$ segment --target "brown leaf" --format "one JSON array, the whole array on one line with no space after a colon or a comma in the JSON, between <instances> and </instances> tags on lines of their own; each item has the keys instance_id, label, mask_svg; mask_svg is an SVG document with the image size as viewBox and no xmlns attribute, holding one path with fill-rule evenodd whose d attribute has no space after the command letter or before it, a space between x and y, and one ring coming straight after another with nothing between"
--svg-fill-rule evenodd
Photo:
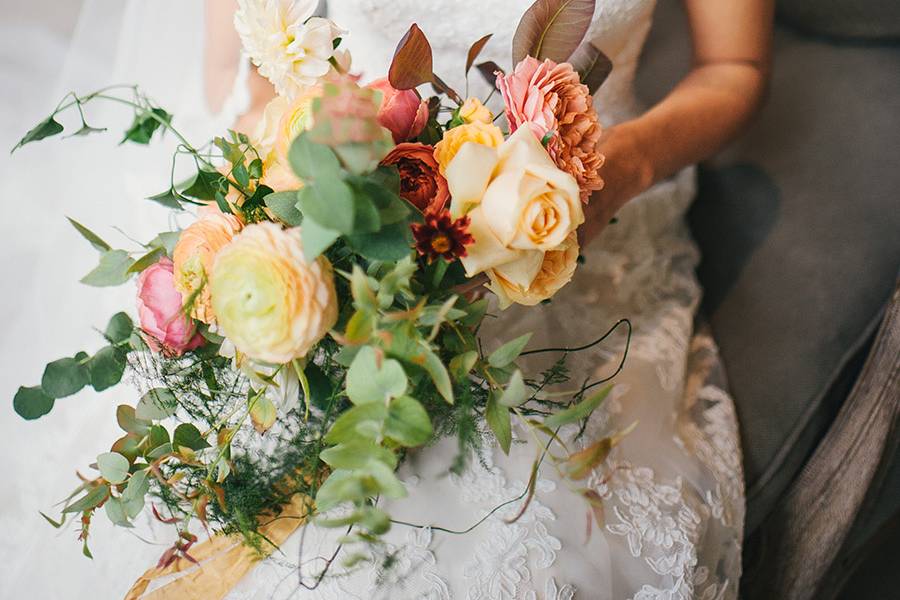
<instances>
[{"instance_id":1,"label":"brown leaf","mask_svg":"<svg viewBox=\"0 0 900 600\"><path fill-rule=\"evenodd\" d=\"M468 52L465 71L467 75L475 61L488 41L489 41L493 34L487 34L472 44Z\"/></svg>"},{"instance_id":2,"label":"brown leaf","mask_svg":"<svg viewBox=\"0 0 900 600\"><path fill-rule=\"evenodd\" d=\"M556 62L565 62L584 39L593 18L596 0L536 0L523 16L515 33L513 41L513 64L517 64L528 55L541 60L548 58Z\"/></svg>"},{"instance_id":3,"label":"brown leaf","mask_svg":"<svg viewBox=\"0 0 900 600\"><path fill-rule=\"evenodd\" d=\"M596 491L591 489L583 490L583 495L588 502L595 521L598 527L602 528L605 521L605 510L602 497Z\"/></svg>"},{"instance_id":4,"label":"brown leaf","mask_svg":"<svg viewBox=\"0 0 900 600\"><path fill-rule=\"evenodd\" d=\"M447 84L439 77L435 74L432 74L432 85L437 92L446 94L450 99L460 105L463 103L461 98L456 91Z\"/></svg>"},{"instance_id":5,"label":"brown leaf","mask_svg":"<svg viewBox=\"0 0 900 600\"><path fill-rule=\"evenodd\" d=\"M590 42L583 42L570 58L570 63L580 75L582 83L586 85L592 94L599 88L609 75L613 67L611 60L598 48Z\"/></svg>"},{"instance_id":6,"label":"brown leaf","mask_svg":"<svg viewBox=\"0 0 900 600\"><path fill-rule=\"evenodd\" d=\"M566 461L569 467L568 475L574 479L582 479L590 475L593 469L604 461L607 457L613 446L613 440L607 437L602 439L581 451L571 454Z\"/></svg>"},{"instance_id":7,"label":"brown leaf","mask_svg":"<svg viewBox=\"0 0 900 600\"><path fill-rule=\"evenodd\" d=\"M536 485L536 481L540 463L537 459L533 464L527 487L527 491L525 499L519 511L512 519L506 520L506 524L511 524L516 522L524 515L534 496Z\"/></svg>"},{"instance_id":8,"label":"brown leaf","mask_svg":"<svg viewBox=\"0 0 900 600\"><path fill-rule=\"evenodd\" d=\"M493 61L486 61L475 66L487 82L492 86L496 87L497 74L504 74L503 70Z\"/></svg>"},{"instance_id":9,"label":"brown leaf","mask_svg":"<svg viewBox=\"0 0 900 600\"><path fill-rule=\"evenodd\" d=\"M433 59L431 47L426 37L419 27L414 23L398 44L390 67L388 76L390 84L395 88L401 90L413 89L422 84L431 82L433 78Z\"/></svg>"}]
</instances>

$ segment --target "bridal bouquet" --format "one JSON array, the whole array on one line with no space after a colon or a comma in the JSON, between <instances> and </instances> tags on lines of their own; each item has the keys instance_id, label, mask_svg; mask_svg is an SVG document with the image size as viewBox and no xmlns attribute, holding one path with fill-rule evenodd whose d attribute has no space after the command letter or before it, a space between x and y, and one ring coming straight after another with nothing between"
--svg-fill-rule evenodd
<instances>
[{"instance_id":1,"label":"bridal bouquet","mask_svg":"<svg viewBox=\"0 0 900 600\"><path fill-rule=\"evenodd\" d=\"M159 561L164 567L181 558L194 561L195 522L217 533L242 534L245 542L265 554L281 538L265 527L289 513L294 527L307 518L348 530L344 540L377 544L392 522L377 500L407 494L395 471L407 451L449 434L459 438L459 454L446 465L457 474L482 447L486 429L504 452L510 451L513 418L551 446L561 425L584 421L609 392L588 381L564 399L544 389L566 380L565 355L539 374L524 374L516 364L529 342L528 335L485 349L478 335L489 302L466 294L484 280L502 307L548 301L572 278L580 256L577 229L584 220L583 205L602 184L597 146L601 130L590 96L611 68L601 52L583 40L594 10L594 1L539 0L526 13L515 36L512 71L476 60L490 35L473 43L463 66L485 74L503 97L506 131L479 97L462 97L433 72L431 47L424 33L414 24L398 45L387 77L362 86L341 43L345 32L329 20L311 16L315 1L242 0L235 21L246 52L277 92L253 135L231 131L203 146L192 146L173 126L173 117L135 87L112 87L83 96L70 94L48 118L26 134L20 145L61 133L60 112L76 109L82 135L101 130L85 123L84 104L106 99L131 106L135 118L123 141L144 144L165 131L179 139L175 159L186 159L195 173L187 183L170 176L166 189L150 199L193 219L183 230L162 232L138 249L117 249L76 220L73 227L100 253L99 265L81 280L92 286L136 285L135 320L124 311L113 316L101 334L106 345L91 355L83 352L49 363L38 386L19 388L14 410L27 420L47 414L58 400L89 386L100 392L128 377L143 395L115 410L122 432L62 505L62 519L44 518L58 527L69 516L77 517L86 555L91 521L101 509L112 522L127 528L147 504L157 519L178 529L178 540ZM585 450L537 455L527 494L532 493L538 466L546 459L573 482L600 465L618 438L611 435ZM435 92L426 99L416 90L425 85ZM592 505L600 498L580 489Z\"/></svg>"}]
</instances>

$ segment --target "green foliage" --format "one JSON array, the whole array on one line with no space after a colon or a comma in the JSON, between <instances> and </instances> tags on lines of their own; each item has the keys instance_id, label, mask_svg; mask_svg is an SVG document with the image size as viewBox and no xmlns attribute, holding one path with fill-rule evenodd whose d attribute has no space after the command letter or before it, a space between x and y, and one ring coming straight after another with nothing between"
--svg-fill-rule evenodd
<instances>
[{"instance_id":1,"label":"green foliage","mask_svg":"<svg viewBox=\"0 0 900 600\"><path fill-rule=\"evenodd\" d=\"M129 279L132 274L130 270L134 262L125 250L111 250L101 254L100 262L97 267L82 278L81 282L87 285L98 287L116 286L125 283Z\"/></svg>"},{"instance_id":2,"label":"green foliage","mask_svg":"<svg viewBox=\"0 0 900 600\"><path fill-rule=\"evenodd\" d=\"M604 401L612 389L612 384L605 387L599 392L566 409L558 412L545 419L543 423L545 426L551 429L586 418Z\"/></svg>"},{"instance_id":3,"label":"green foliage","mask_svg":"<svg viewBox=\"0 0 900 600\"><path fill-rule=\"evenodd\" d=\"M145 110L137 110L132 123L126 132L121 143L129 141L135 143L144 145L149 144L154 133L163 126L163 130L171 124L172 115L160 108L152 108Z\"/></svg>"},{"instance_id":4,"label":"green foliage","mask_svg":"<svg viewBox=\"0 0 900 600\"><path fill-rule=\"evenodd\" d=\"M97 464L101 474L110 484L119 484L124 482L128 476L129 466L129 460L122 455L115 452L109 452L98 455L97 459Z\"/></svg>"},{"instance_id":5,"label":"green foliage","mask_svg":"<svg viewBox=\"0 0 900 600\"><path fill-rule=\"evenodd\" d=\"M144 394L139 401L136 407L135 412L137 418L145 420L158 420L173 415L178 402L172 391L167 388L153 388Z\"/></svg>"},{"instance_id":6,"label":"green foliage","mask_svg":"<svg viewBox=\"0 0 900 600\"><path fill-rule=\"evenodd\" d=\"M346 385L347 394L353 403L359 405L374 402L385 402L404 394L407 388L407 378L400 363L392 359L385 359L377 355L375 350L370 346L364 346L357 354L347 374Z\"/></svg>"},{"instance_id":7,"label":"green foliage","mask_svg":"<svg viewBox=\"0 0 900 600\"><path fill-rule=\"evenodd\" d=\"M69 217L66 217L72 226L96 249L102 253L112 250L111 246L96 234L86 227L73 219Z\"/></svg>"},{"instance_id":8,"label":"green foliage","mask_svg":"<svg viewBox=\"0 0 900 600\"><path fill-rule=\"evenodd\" d=\"M210 447L210 444L202 437L201 433L196 426L190 423L181 423L176 428L173 434L172 441L173 448L177 451L181 447L185 447L197 451Z\"/></svg>"},{"instance_id":9,"label":"green foliage","mask_svg":"<svg viewBox=\"0 0 900 600\"><path fill-rule=\"evenodd\" d=\"M96 353L87 363L90 381L94 389L99 392L109 388L119 383L126 367L126 363L125 354L120 350L112 346L107 346Z\"/></svg>"},{"instance_id":10,"label":"green foliage","mask_svg":"<svg viewBox=\"0 0 900 600\"><path fill-rule=\"evenodd\" d=\"M511 341L504 344L489 355L488 362L492 367L501 368L508 366L516 360L530 339L532 333L527 333Z\"/></svg>"},{"instance_id":11,"label":"green foliage","mask_svg":"<svg viewBox=\"0 0 900 600\"><path fill-rule=\"evenodd\" d=\"M511 421L509 408L499 403L496 394L490 394L485 411L485 418L489 426L494 434L504 453L508 454L511 443Z\"/></svg>"},{"instance_id":12,"label":"green foliage","mask_svg":"<svg viewBox=\"0 0 900 600\"><path fill-rule=\"evenodd\" d=\"M90 383L89 371L84 363L74 358L63 358L52 362L47 365L42 376L41 387L50 398L58 399L75 394Z\"/></svg>"},{"instance_id":13,"label":"green foliage","mask_svg":"<svg viewBox=\"0 0 900 600\"><path fill-rule=\"evenodd\" d=\"M105 330L104 334L108 341L114 344L119 344L127 341L130 337L134 329L133 323L130 317L124 312L119 312L114 315L110 319Z\"/></svg>"},{"instance_id":14,"label":"green foliage","mask_svg":"<svg viewBox=\"0 0 900 600\"><path fill-rule=\"evenodd\" d=\"M21 386L15 395L13 403L15 412L25 419L30 420L36 419L50 412L54 404L54 399L46 393L44 391L41 386L26 387Z\"/></svg>"},{"instance_id":15,"label":"green foliage","mask_svg":"<svg viewBox=\"0 0 900 600\"><path fill-rule=\"evenodd\" d=\"M26 133L24 137L18 142L11 152L13 152L26 144L59 134L64 130L63 126L54 119L55 114L48 117Z\"/></svg>"},{"instance_id":16,"label":"green foliage","mask_svg":"<svg viewBox=\"0 0 900 600\"><path fill-rule=\"evenodd\" d=\"M297 191L290 191L288 192L276 192L268 195L263 199L266 205L278 220L289 226L299 226L302 221L302 215L297 208L298 196ZM304 238L306 233L304 229Z\"/></svg>"}]
</instances>

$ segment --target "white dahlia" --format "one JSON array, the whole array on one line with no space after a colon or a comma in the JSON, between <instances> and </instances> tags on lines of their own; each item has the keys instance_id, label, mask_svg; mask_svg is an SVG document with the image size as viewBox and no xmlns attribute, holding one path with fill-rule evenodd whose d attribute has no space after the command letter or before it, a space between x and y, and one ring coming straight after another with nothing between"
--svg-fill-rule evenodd
<instances>
[{"instance_id":1,"label":"white dahlia","mask_svg":"<svg viewBox=\"0 0 900 600\"><path fill-rule=\"evenodd\" d=\"M304 89L317 84L332 69L330 59L335 56L334 40L344 34L331 20L312 16L317 4L317 0L238 0L238 9L235 13L234 23L245 50L262 75L273 84L278 95L291 98Z\"/></svg>"}]
</instances>

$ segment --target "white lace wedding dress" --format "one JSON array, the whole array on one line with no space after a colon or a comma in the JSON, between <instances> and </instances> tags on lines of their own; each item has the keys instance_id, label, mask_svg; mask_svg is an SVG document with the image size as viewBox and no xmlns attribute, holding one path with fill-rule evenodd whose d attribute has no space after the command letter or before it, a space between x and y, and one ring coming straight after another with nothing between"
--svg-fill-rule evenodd
<instances>
[{"instance_id":1,"label":"white lace wedding dress","mask_svg":"<svg viewBox=\"0 0 900 600\"><path fill-rule=\"evenodd\" d=\"M576 346L591 341L624 316L635 324L631 350L610 398L596 413L576 447L637 421L637 425L594 476L582 482L604 498L605 523L590 527L588 506L547 468L541 471L534 500L516 523L505 523L521 509L518 501L504 507L464 536L444 531L468 529L500 504L523 494L536 447L521 430L508 458L498 451L477 461L463 477L446 476L456 449L452 439L414 453L400 471L410 490L409 498L388 505L393 517L417 526L395 525L387 537L397 552L392 570L345 570L339 561L314 591L298 586L298 576L309 585L335 547L335 532L309 527L296 533L277 554L262 562L233 589L229 600L381 600L513 600L732 599L737 597L744 507L741 461L733 403L723 388L714 343L692 330L701 291L693 275L698 256L682 218L694 194L693 170L688 169L631 201L604 234L584 251L585 260L572 283L549 304L525 310L509 309L490 325L504 339L533 330L531 347ZM130 304L133 290L93 290L75 282L97 259L61 219L67 213L122 243L106 224L114 222L142 240L165 225L166 212L141 200L165 180L174 139L150 148L113 148L115 141L99 136L29 146L9 161L3 196L33 199L19 204L22 216L3 225L4 238L19 260L5 261L3 280L19 282L2 344L4 397L11 398L17 384L38 380L45 361L99 344L83 322L102 325L109 314ZM73 486L72 470L90 463L104 440L116 439L113 406L135 399L124 385L98 397L88 393L65 401L38 423L24 423L8 414L0 421L4 456L15 457L5 474L14 484L0 492L1 597L72 598L119 597L171 542L149 516L138 521L140 535L153 538L151 546L98 520L92 528L94 562L83 559L71 529L60 536L36 515ZM202 99L202 3L182 0L92 0L75 33L80 50L67 59L63 87L38 100L49 108L70 88L83 92L113 82L138 82L171 111L193 140L225 128L241 105L239 93L217 120L205 112ZM495 34L482 56L508 68L512 32L531 0L329 0L330 16L345 29L356 67L372 78L385 74L394 46L412 21L418 22L434 46L437 72L459 90L467 45L488 32ZM640 110L631 85L655 0L601 0L590 36L614 61L613 73L597 95L597 108L606 126L635 116ZM572 382L609 375L615 368L625 347L622 334L591 350L570 357ZM528 367L546 367L556 356L545 356ZM472 91L487 90L473 71ZM115 56L113 71L97 67ZM99 126L118 126L97 116ZM95 180L103 164L107 175Z\"/></svg>"},{"instance_id":2,"label":"white lace wedding dress","mask_svg":"<svg viewBox=\"0 0 900 600\"><path fill-rule=\"evenodd\" d=\"M393 517L417 526L395 525L388 537L398 554L391 570L365 569L348 572L338 562L315 590L298 589L298 575L309 585L334 547L334 534L310 527L303 540L300 576L296 570L301 533L243 580L229 598L261 600L271 598L325 599L458 600L623 600L727 599L737 597L744 507L741 461L733 403L716 378L717 352L709 337L693 335L693 320L701 291L693 275L698 256L682 218L694 195L694 172L690 168L631 201L604 234L584 251L585 261L572 282L549 305L504 311L490 326L506 339L533 330L531 347L578 346L597 337L619 318L628 317L634 325L632 345L611 397L592 419L577 447L637 421L637 426L586 484L605 500L605 524L590 531L588 506L547 468L542 469L534 500L515 524L504 522L518 513L521 501L504 507L465 536L442 531L467 529L498 505L523 493L536 447L522 430L508 458L498 450L460 477L446 475L456 449L452 439L415 453L400 471L410 490L409 498L387 504ZM460 89L465 85L460 76L468 44L486 33L495 33L483 56L508 66L513 28L532 0L330 0L329 16L345 29L356 68L372 79L385 73L395 45L413 20L419 24L434 47L436 72ZM589 35L614 61L613 73L597 95L596 106L607 126L634 116L640 111L632 90L633 76L654 9L655 0L602 0ZM622 355L624 335L591 351L572 355L569 365L574 382L611 373ZM533 368L548 367L553 357L530 363Z\"/></svg>"}]
</instances>

